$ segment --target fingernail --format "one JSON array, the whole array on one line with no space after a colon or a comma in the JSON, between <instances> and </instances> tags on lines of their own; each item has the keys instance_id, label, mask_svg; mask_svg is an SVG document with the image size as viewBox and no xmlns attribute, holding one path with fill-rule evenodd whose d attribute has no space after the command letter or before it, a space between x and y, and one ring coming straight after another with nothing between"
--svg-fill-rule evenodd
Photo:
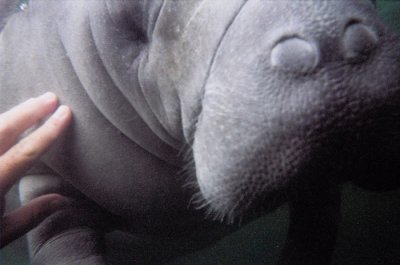
<instances>
[{"instance_id":1,"label":"fingernail","mask_svg":"<svg viewBox=\"0 0 400 265\"><path fill-rule=\"evenodd\" d=\"M50 92L46 92L46 93L38 97L39 100L42 100L46 102L51 102L55 101L57 97L56 96L54 93Z\"/></svg>"},{"instance_id":2,"label":"fingernail","mask_svg":"<svg viewBox=\"0 0 400 265\"><path fill-rule=\"evenodd\" d=\"M50 202L50 207L52 210L56 210L60 208L64 207L68 205L70 201L66 198L65 197L61 197L61 198L54 199L54 200Z\"/></svg>"},{"instance_id":3,"label":"fingernail","mask_svg":"<svg viewBox=\"0 0 400 265\"><path fill-rule=\"evenodd\" d=\"M69 108L67 106L63 105L59 107L54 114L54 117L58 119L64 119L67 115L69 111Z\"/></svg>"}]
</instances>

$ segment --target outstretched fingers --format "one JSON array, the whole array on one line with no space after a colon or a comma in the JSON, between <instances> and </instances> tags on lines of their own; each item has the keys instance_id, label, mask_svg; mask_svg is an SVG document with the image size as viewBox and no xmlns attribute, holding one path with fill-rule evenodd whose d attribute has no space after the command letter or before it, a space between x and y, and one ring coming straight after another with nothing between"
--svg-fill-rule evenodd
<instances>
[{"instance_id":1,"label":"outstretched fingers","mask_svg":"<svg viewBox=\"0 0 400 265\"><path fill-rule=\"evenodd\" d=\"M60 106L52 116L40 127L6 151L0 157L0 194L5 194L24 172L29 169L32 165L50 146L55 140L64 130L69 123L72 117L71 110L66 106ZM12 129L4 129L7 133L9 137L15 141L22 130L18 125L24 127L31 126L52 111L53 105L58 103L55 98L53 104L53 100L42 106L38 106L35 102L27 103L25 108L30 109L32 104L36 106L37 110L33 106L31 118L28 111L19 106L14 112L20 112L20 115L13 115L13 110L6 114L2 121L8 122L9 117L15 117L15 125L11 125ZM2 140L2 146L8 146L10 140ZM23 126L24 122L28 125Z\"/></svg>"},{"instance_id":2,"label":"outstretched fingers","mask_svg":"<svg viewBox=\"0 0 400 265\"><path fill-rule=\"evenodd\" d=\"M0 248L27 232L38 224L45 218L61 206L67 202L63 196L55 194L45 195L37 198L20 208L4 216L3 217L5 202L4 196L11 187L33 164L51 145L62 133L71 121L72 115L71 110L66 106L61 106L57 108L58 104L58 100L55 94L49 92L41 96L29 100L19 105L0 115ZM35 125L52 113L54 112L46 122L27 136L19 140L21 135L28 129Z\"/></svg>"},{"instance_id":3,"label":"outstretched fingers","mask_svg":"<svg viewBox=\"0 0 400 265\"><path fill-rule=\"evenodd\" d=\"M16 143L20 135L26 130L31 127L39 121L47 116L56 109L58 102L56 95L54 93L48 92L36 98L32 98L16 106L4 113L0 115L0 155L4 154L8 149Z\"/></svg>"}]
</instances>

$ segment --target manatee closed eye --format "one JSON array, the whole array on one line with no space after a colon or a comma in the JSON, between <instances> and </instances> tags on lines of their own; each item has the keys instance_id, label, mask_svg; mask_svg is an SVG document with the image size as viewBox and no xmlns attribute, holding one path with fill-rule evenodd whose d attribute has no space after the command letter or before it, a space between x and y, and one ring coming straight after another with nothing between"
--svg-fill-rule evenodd
<instances>
[{"instance_id":1,"label":"manatee closed eye","mask_svg":"<svg viewBox=\"0 0 400 265\"><path fill-rule=\"evenodd\" d=\"M75 119L70 130L20 184L21 197L26 201L46 193L58 192L71 199L71 206L52 215L29 235L33 264L107 264L114 250L107 233L114 230L123 230L141 244L154 243L167 239L177 250L150 258L140 247L123 249L132 254L137 264L161 264L175 255L205 247L243 224L287 202L290 206L290 226L287 240L279 264L329 264L335 243L340 214L340 184L347 181L372 190L387 190L399 187L399 148L400 64L399 41L377 15L372 1L267 1L263 0L177 1L82 0L66 1L31 0L23 12L8 12L0 39L0 111L34 95L50 90L59 96L61 103L72 107ZM0 0L3 5L11 0Z\"/></svg>"}]
</instances>

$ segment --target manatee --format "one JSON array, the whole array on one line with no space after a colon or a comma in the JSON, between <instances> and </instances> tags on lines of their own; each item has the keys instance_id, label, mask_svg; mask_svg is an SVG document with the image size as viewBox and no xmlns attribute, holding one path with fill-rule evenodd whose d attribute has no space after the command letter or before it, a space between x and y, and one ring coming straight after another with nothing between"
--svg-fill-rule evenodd
<instances>
[{"instance_id":1,"label":"manatee","mask_svg":"<svg viewBox=\"0 0 400 265\"><path fill-rule=\"evenodd\" d=\"M272 210L286 202L290 204L290 226L285 247L278 264L330 264L340 218L340 185L347 180L370 190L384 191L399 187L400 112L400 59L399 40L378 16L373 1L342 0L334 1L197 0L179 1L82 0L66 1L32 0L17 13L12 7L13 0L0 0L6 8L1 12L0 59L0 112L20 102L47 91L56 92L62 104L70 105L74 114L74 122L69 130L20 183L21 198L24 202L43 194L56 192L70 198L70 204L49 217L28 236L33 264L110 264L106 233L116 230L124 231L146 242L162 240L185 241L184 251L192 251L210 244L245 223ZM161 256L149 264L162 264L170 257ZM147 262L134 260L139 265Z\"/></svg>"}]
</instances>

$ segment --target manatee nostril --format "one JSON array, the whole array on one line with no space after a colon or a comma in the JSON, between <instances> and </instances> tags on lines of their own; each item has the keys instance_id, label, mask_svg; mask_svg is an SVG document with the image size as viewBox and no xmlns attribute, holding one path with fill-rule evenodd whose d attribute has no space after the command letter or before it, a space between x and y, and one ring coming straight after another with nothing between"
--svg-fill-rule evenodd
<instances>
[{"instance_id":1,"label":"manatee nostril","mask_svg":"<svg viewBox=\"0 0 400 265\"><path fill-rule=\"evenodd\" d=\"M305 73L312 71L318 64L319 60L319 52L316 46L309 42L305 40L295 36L293 37L283 39L276 44L273 48L271 52L271 64L273 67L277 67L283 70L288 71L298 72Z\"/></svg>"},{"instance_id":2,"label":"manatee nostril","mask_svg":"<svg viewBox=\"0 0 400 265\"><path fill-rule=\"evenodd\" d=\"M376 32L372 28L361 23L356 21L349 23L346 28L343 37L343 42L344 54L346 59L365 59L372 51L377 45L379 40Z\"/></svg>"}]
</instances>

